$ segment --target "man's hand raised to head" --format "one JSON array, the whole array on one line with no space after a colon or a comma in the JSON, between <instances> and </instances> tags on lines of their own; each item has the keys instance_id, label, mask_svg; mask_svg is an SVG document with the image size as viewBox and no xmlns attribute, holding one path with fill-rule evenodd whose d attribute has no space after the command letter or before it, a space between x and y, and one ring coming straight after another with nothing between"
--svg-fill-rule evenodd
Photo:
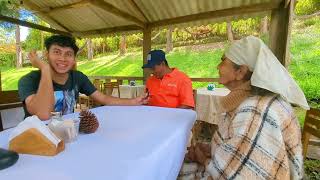
<instances>
[{"instance_id":1,"label":"man's hand raised to head","mask_svg":"<svg viewBox=\"0 0 320 180\"><path fill-rule=\"evenodd\" d=\"M43 69L49 68L49 67L48 63L47 63L39 58L35 50L32 50L28 55L28 56L33 67L40 69L40 70Z\"/></svg>"}]
</instances>

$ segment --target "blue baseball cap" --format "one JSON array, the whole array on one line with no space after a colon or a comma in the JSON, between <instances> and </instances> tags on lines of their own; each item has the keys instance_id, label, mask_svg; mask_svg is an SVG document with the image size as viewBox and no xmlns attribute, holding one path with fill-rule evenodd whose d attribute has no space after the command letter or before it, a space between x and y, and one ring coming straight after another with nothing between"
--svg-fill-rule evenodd
<instances>
[{"instance_id":1,"label":"blue baseball cap","mask_svg":"<svg viewBox=\"0 0 320 180\"><path fill-rule=\"evenodd\" d=\"M156 65L160 64L162 61L166 60L165 56L165 52L161 50L153 50L149 52L147 58L147 64L143 65L142 68L152 68Z\"/></svg>"}]
</instances>

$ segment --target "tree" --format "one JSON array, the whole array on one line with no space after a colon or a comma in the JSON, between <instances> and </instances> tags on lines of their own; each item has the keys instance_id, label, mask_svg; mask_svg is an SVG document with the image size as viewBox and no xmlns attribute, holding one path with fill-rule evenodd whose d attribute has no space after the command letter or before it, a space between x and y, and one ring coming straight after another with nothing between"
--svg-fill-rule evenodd
<instances>
[{"instance_id":1,"label":"tree","mask_svg":"<svg viewBox=\"0 0 320 180\"><path fill-rule=\"evenodd\" d=\"M127 50L126 49L126 35L122 35L120 39L120 48L119 46L120 52L120 56L125 55Z\"/></svg>"},{"instance_id":2,"label":"tree","mask_svg":"<svg viewBox=\"0 0 320 180\"><path fill-rule=\"evenodd\" d=\"M171 25L167 30L166 37L166 52L168 53L173 50L172 34L173 29Z\"/></svg>"},{"instance_id":3,"label":"tree","mask_svg":"<svg viewBox=\"0 0 320 180\"><path fill-rule=\"evenodd\" d=\"M266 34L267 34L268 30L268 18L266 15L265 17L261 19L260 26L260 36L262 36Z\"/></svg>"},{"instance_id":4,"label":"tree","mask_svg":"<svg viewBox=\"0 0 320 180\"><path fill-rule=\"evenodd\" d=\"M227 21L226 25L227 27L227 36L229 41L232 42L234 39L232 30L232 26L231 21Z\"/></svg>"},{"instance_id":5,"label":"tree","mask_svg":"<svg viewBox=\"0 0 320 180\"><path fill-rule=\"evenodd\" d=\"M51 33L47 32L41 31L37 29L30 28L28 32L28 34L25 41L23 43L23 49L28 52L28 51L35 50L45 50L44 43L44 39L45 39L51 35ZM49 25L40 19L35 17L34 22L43 26L47 26L48 27Z\"/></svg>"},{"instance_id":6,"label":"tree","mask_svg":"<svg viewBox=\"0 0 320 180\"><path fill-rule=\"evenodd\" d=\"M16 68L21 68L23 63L22 52L21 46L20 35L20 26L18 25L16 25L16 31L15 35L16 39Z\"/></svg>"},{"instance_id":7,"label":"tree","mask_svg":"<svg viewBox=\"0 0 320 180\"><path fill-rule=\"evenodd\" d=\"M93 59L93 55L94 53L92 39L88 39L87 42L87 56L88 60L92 60Z\"/></svg>"},{"instance_id":8,"label":"tree","mask_svg":"<svg viewBox=\"0 0 320 180\"><path fill-rule=\"evenodd\" d=\"M0 1L0 14L13 17L15 18L22 19L32 17L31 13L27 11L20 8L22 1L18 0L11 0L7 1ZM3 22L2 24L1 22L1 27L2 27L9 31L9 32L13 32L13 30L15 30L16 50L16 67L18 68L22 67L22 52L20 38L20 29L19 25L14 25L10 23Z\"/></svg>"},{"instance_id":9,"label":"tree","mask_svg":"<svg viewBox=\"0 0 320 180\"><path fill-rule=\"evenodd\" d=\"M12 33L13 31L15 32L16 48L16 63L17 67L21 67L22 63L21 47L20 40L20 29L18 25L16 25L16 26L10 23L4 22L2 22L1 25L7 31ZM5 15L10 15L15 17L19 17L19 8L17 3L19 2L15 1L0 1L0 14Z\"/></svg>"}]
</instances>

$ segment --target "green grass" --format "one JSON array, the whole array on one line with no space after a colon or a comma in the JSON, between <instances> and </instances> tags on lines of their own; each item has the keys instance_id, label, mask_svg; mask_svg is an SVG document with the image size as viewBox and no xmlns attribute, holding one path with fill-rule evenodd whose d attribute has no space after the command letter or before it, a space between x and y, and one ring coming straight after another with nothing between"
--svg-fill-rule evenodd
<instances>
[{"instance_id":1,"label":"green grass","mask_svg":"<svg viewBox=\"0 0 320 180\"><path fill-rule=\"evenodd\" d=\"M116 55L112 55L96 58L90 61L78 61L78 70L84 73L89 76L143 76L143 72L141 68L142 64L142 52L135 52L133 53L129 53L125 56L120 57ZM217 72L216 67L220 60L220 58L223 52L222 50L204 51L197 51L199 52L185 50L185 48L178 48L172 52L167 55L168 62L171 67L176 67L187 74L191 77L217 77ZM34 68L30 68L12 69L3 69L1 74L3 90L13 90L17 89L17 83L20 78ZM196 83L195 86L202 86L208 83Z\"/></svg>"},{"instance_id":2,"label":"green grass","mask_svg":"<svg viewBox=\"0 0 320 180\"><path fill-rule=\"evenodd\" d=\"M314 24L306 28L302 29L297 29L293 32L291 44L292 61L290 67L289 65L289 70L294 78L295 78L300 86L303 90L308 100L312 101L312 106L319 106L316 104L320 104L320 93L319 89L320 85L320 60L319 62L320 56L320 22L318 21Z\"/></svg>"},{"instance_id":3,"label":"green grass","mask_svg":"<svg viewBox=\"0 0 320 180\"><path fill-rule=\"evenodd\" d=\"M32 70L34 70L34 68L28 67L29 68L13 69L13 68L2 70L1 68L1 72L2 88L4 90L16 90L17 88L18 81L22 76L26 74Z\"/></svg>"}]
</instances>

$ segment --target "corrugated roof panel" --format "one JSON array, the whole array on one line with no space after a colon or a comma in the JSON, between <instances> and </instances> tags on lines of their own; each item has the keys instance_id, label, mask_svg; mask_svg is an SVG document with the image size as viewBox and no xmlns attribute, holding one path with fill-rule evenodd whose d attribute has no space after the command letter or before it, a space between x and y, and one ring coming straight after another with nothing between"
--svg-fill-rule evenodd
<instances>
[{"instance_id":1,"label":"corrugated roof panel","mask_svg":"<svg viewBox=\"0 0 320 180\"><path fill-rule=\"evenodd\" d=\"M249 5L253 4L270 2L275 0L209 0L178 0L165 1L161 0L142 0L140 1L136 1L139 6L146 15L152 22L171 18L178 17L195 14L230 8Z\"/></svg>"},{"instance_id":2,"label":"corrugated roof panel","mask_svg":"<svg viewBox=\"0 0 320 180\"><path fill-rule=\"evenodd\" d=\"M103 0L107 3L111 4L122 11L130 15L137 17L142 21L144 18L131 1L133 1L147 18L152 27L159 25L164 25L168 23L158 23L158 21L172 19L185 16L198 14L220 10L251 5L271 2L275 3L279 3L285 0L169 0ZM74 32L80 32L126 26L135 24L135 23L118 15L108 12L108 9L102 9L94 5L82 4L82 5L51 12L49 15L71 31ZM31 2L40 7L40 10L50 10L50 8L54 8L76 3L83 0L32 0ZM232 17L222 17L222 18L199 20L173 25L183 27L224 21ZM237 16L236 19L246 17L252 16L252 14ZM90 3L90 1L83 1L86 3ZM99 33L104 31L95 31ZM51 20L52 26L54 24ZM180 23L180 21L174 23Z\"/></svg>"},{"instance_id":3,"label":"corrugated roof panel","mask_svg":"<svg viewBox=\"0 0 320 180\"><path fill-rule=\"evenodd\" d=\"M105 22L106 21L111 25L108 27L123 26L128 25L132 25L135 23L132 23L132 22L125 19L121 17L119 17L111 13L107 12L107 11L97 7L93 7L97 13L101 15L101 17L104 17L105 18Z\"/></svg>"},{"instance_id":4,"label":"corrugated roof panel","mask_svg":"<svg viewBox=\"0 0 320 180\"><path fill-rule=\"evenodd\" d=\"M52 7L50 8L60 7L66 5L71 4L82 1L80 0L31 0L31 2L35 4L41 8L45 8Z\"/></svg>"},{"instance_id":5,"label":"corrugated roof panel","mask_svg":"<svg viewBox=\"0 0 320 180\"><path fill-rule=\"evenodd\" d=\"M228 17L218 18L203 20L195 21L187 23L182 23L174 25L171 26L175 27L179 27L181 28L185 27L189 27L203 25L218 23L229 21L235 21L241 19L246 19L254 17L263 17L271 14L269 13L271 12L260 12L258 13L254 13L245 15ZM167 26L163 26L161 27L155 29L161 29L169 27Z\"/></svg>"},{"instance_id":6,"label":"corrugated roof panel","mask_svg":"<svg viewBox=\"0 0 320 180\"><path fill-rule=\"evenodd\" d=\"M62 11L57 11L51 14L51 16L54 16L57 21L58 21L70 30L73 31L85 31L95 29L103 28L106 26L105 22L94 13L90 8L86 7L80 7L82 8L66 9Z\"/></svg>"},{"instance_id":7,"label":"corrugated roof panel","mask_svg":"<svg viewBox=\"0 0 320 180\"><path fill-rule=\"evenodd\" d=\"M105 0L105 2L109 3L116 7L124 12L125 12L136 17L141 20L145 19L144 18L138 11L135 7L134 8L130 2L129 1L131 0ZM134 0L133 2L135 2Z\"/></svg>"}]
</instances>

